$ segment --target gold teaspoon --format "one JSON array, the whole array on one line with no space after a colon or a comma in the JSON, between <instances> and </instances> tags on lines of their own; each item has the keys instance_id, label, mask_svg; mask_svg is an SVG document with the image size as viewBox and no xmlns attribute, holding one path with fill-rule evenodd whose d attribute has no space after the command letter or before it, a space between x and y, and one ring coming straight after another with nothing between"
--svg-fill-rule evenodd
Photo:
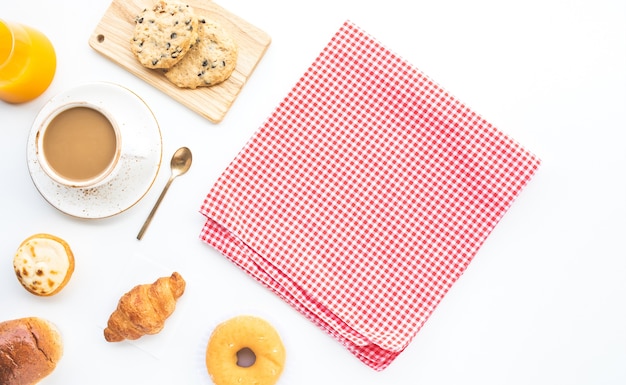
<instances>
[{"instance_id":1,"label":"gold teaspoon","mask_svg":"<svg viewBox=\"0 0 626 385\"><path fill-rule=\"evenodd\" d=\"M190 168L192 161L192 155L190 150L186 147L180 147L173 155L170 163L171 175L153 208L143 225L137 236L137 240L141 240L153 217L170 186L175 178L186 173Z\"/></svg>"}]
</instances>

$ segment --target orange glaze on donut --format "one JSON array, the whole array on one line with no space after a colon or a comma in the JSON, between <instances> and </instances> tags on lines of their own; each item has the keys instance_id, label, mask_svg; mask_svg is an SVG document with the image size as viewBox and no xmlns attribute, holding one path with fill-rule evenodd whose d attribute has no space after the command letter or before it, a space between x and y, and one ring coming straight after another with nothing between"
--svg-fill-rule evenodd
<instances>
[{"instance_id":1,"label":"orange glaze on donut","mask_svg":"<svg viewBox=\"0 0 626 385\"><path fill-rule=\"evenodd\" d=\"M258 317L245 315L232 318L218 325L210 336L206 351L206 367L211 378L216 385L229 385L233 384L244 385L272 385L277 382L283 370L286 354L281 338L274 328L266 321ZM254 353L255 359L253 364L246 367L238 365L238 354L247 348Z\"/></svg>"}]
</instances>

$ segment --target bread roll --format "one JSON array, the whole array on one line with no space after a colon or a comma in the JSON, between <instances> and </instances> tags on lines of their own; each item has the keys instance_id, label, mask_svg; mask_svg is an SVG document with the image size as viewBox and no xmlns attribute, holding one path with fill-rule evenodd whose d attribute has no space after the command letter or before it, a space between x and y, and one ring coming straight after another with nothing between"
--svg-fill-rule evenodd
<instances>
[{"instance_id":1,"label":"bread roll","mask_svg":"<svg viewBox=\"0 0 626 385\"><path fill-rule=\"evenodd\" d=\"M0 322L0 385L28 385L35 384L48 375L54 370L63 353L63 347L61 335L53 324L43 318L30 317Z\"/></svg>"}]
</instances>

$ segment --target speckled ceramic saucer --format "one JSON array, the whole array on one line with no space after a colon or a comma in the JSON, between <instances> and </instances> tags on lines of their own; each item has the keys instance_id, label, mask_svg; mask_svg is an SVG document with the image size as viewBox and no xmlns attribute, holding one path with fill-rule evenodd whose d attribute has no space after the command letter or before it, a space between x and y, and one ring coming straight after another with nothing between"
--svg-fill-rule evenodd
<instances>
[{"instance_id":1,"label":"speckled ceramic saucer","mask_svg":"<svg viewBox=\"0 0 626 385\"><path fill-rule=\"evenodd\" d=\"M27 158L30 175L38 191L52 206L69 215L82 218L102 218L112 216L127 210L140 200L152 186L161 164L162 156L162 142L161 131L153 113L143 100L130 90L115 84L101 82L85 84L65 91L52 98L40 111L33 123L27 145ZM38 128L50 113L65 103L77 103L84 102L99 106L110 113L117 121L121 135L121 155L113 178L104 185L88 188L74 188L61 185L50 178L43 170L37 158L36 139Z\"/></svg>"}]
</instances>

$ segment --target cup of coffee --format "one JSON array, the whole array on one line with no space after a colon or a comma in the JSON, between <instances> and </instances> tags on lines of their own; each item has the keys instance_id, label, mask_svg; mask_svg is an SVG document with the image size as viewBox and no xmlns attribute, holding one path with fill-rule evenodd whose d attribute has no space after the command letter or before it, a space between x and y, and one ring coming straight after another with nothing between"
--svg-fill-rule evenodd
<instances>
[{"instance_id":1,"label":"cup of coffee","mask_svg":"<svg viewBox=\"0 0 626 385\"><path fill-rule=\"evenodd\" d=\"M76 188L92 188L107 182L113 175L121 154L121 137L119 128L112 116L100 107L84 102L73 102L62 105L56 109L45 118L39 128L35 140L37 158L43 170L51 179L64 186Z\"/></svg>"}]
</instances>

